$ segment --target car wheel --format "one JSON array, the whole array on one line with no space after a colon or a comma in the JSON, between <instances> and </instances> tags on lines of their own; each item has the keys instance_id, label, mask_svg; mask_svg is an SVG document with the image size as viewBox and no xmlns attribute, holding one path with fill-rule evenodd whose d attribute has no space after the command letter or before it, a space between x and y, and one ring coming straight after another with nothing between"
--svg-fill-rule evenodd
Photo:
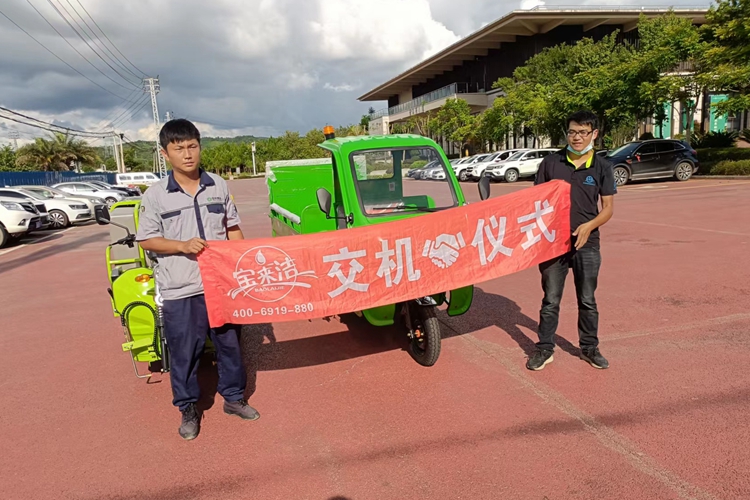
<instances>
[{"instance_id":1,"label":"car wheel","mask_svg":"<svg viewBox=\"0 0 750 500\"><path fill-rule=\"evenodd\" d=\"M613 173L616 185L619 186L625 185L628 182L629 176L628 170L625 167L619 166L614 168Z\"/></svg>"},{"instance_id":2,"label":"car wheel","mask_svg":"<svg viewBox=\"0 0 750 500\"><path fill-rule=\"evenodd\" d=\"M56 229L64 228L69 225L69 219L67 215L63 212L59 210L51 210L49 213L49 217L52 227Z\"/></svg>"},{"instance_id":3,"label":"car wheel","mask_svg":"<svg viewBox=\"0 0 750 500\"><path fill-rule=\"evenodd\" d=\"M459 173L459 180L463 182L465 182L467 179L467 174L465 169Z\"/></svg>"},{"instance_id":4,"label":"car wheel","mask_svg":"<svg viewBox=\"0 0 750 500\"><path fill-rule=\"evenodd\" d=\"M510 170L507 170L504 176L506 182L511 183L518 181L519 177L519 173L517 170L513 169L508 169Z\"/></svg>"},{"instance_id":5,"label":"car wheel","mask_svg":"<svg viewBox=\"0 0 750 500\"><path fill-rule=\"evenodd\" d=\"M0 223L0 248L4 247L9 243L10 239L9 235L4 227Z\"/></svg>"},{"instance_id":6,"label":"car wheel","mask_svg":"<svg viewBox=\"0 0 750 500\"><path fill-rule=\"evenodd\" d=\"M693 169L693 165L688 162L680 162L675 169L675 178L679 181L683 182L688 180L692 177Z\"/></svg>"},{"instance_id":7,"label":"car wheel","mask_svg":"<svg viewBox=\"0 0 750 500\"><path fill-rule=\"evenodd\" d=\"M115 198L111 197L107 197L105 200L108 207L108 208L112 208L110 207L118 201Z\"/></svg>"}]
</instances>

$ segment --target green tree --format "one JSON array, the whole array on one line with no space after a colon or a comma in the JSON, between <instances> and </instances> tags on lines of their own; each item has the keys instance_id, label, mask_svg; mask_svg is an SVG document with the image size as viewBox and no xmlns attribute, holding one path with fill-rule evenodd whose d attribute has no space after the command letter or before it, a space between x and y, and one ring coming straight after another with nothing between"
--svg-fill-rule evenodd
<instances>
[{"instance_id":1,"label":"green tree","mask_svg":"<svg viewBox=\"0 0 750 500\"><path fill-rule=\"evenodd\" d=\"M438 110L435 116L429 123L429 128L436 133L444 137L455 145L458 149L462 149L466 142L475 137L477 118L471 114L471 110L469 105L465 100L456 98L457 99L448 99L444 105Z\"/></svg>"},{"instance_id":2,"label":"green tree","mask_svg":"<svg viewBox=\"0 0 750 500\"><path fill-rule=\"evenodd\" d=\"M713 90L731 92L730 97L725 101L716 104L716 111L725 115L750 109L750 0L719 0L709 10L706 17L708 22L700 29L707 46L701 60L703 65L700 78L705 86Z\"/></svg>"},{"instance_id":3,"label":"green tree","mask_svg":"<svg viewBox=\"0 0 750 500\"><path fill-rule=\"evenodd\" d=\"M13 171L18 170L16 163L16 153L10 145L6 145L0 148L0 171Z\"/></svg>"},{"instance_id":4,"label":"green tree","mask_svg":"<svg viewBox=\"0 0 750 500\"><path fill-rule=\"evenodd\" d=\"M35 170L69 170L72 164L76 163L83 167L98 167L101 161L95 150L85 141L77 139L66 134L54 133L51 139L36 138L34 143L23 146L17 153L16 164L20 167Z\"/></svg>"}]
</instances>

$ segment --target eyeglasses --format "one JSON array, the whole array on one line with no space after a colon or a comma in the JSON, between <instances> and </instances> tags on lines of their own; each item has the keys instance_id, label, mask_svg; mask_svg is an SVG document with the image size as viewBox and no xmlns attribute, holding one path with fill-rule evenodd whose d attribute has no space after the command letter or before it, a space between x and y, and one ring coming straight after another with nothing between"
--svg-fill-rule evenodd
<instances>
[{"instance_id":1,"label":"eyeglasses","mask_svg":"<svg viewBox=\"0 0 750 500\"><path fill-rule=\"evenodd\" d=\"M579 136L582 138L585 138L594 133L593 132L593 131L582 130L578 131L574 130L568 130L567 133L568 137L572 137Z\"/></svg>"}]
</instances>

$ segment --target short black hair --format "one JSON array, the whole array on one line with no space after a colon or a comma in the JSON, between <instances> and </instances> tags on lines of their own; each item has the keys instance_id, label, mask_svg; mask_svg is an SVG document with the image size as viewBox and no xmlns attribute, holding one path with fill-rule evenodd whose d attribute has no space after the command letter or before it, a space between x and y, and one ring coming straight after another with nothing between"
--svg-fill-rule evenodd
<instances>
[{"instance_id":1,"label":"short black hair","mask_svg":"<svg viewBox=\"0 0 750 500\"><path fill-rule=\"evenodd\" d=\"M586 110L582 110L574 113L569 116L566 123L566 131L569 127L571 122L575 122L581 125L590 125L592 131L598 129L598 118L596 114L590 111Z\"/></svg>"},{"instance_id":2,"label":"short black hair","mask_svg":"<svg viewBox=\"0 0 750 500\"><path fill-rule=\"evenodd\" d=\"M169 143L180 142L195 139L200 143L200 133L195 125L187 119L174 119L165 123L161 129L159 135L159 141L162 148L166 151Z\"/></svg>"}]
</instances>

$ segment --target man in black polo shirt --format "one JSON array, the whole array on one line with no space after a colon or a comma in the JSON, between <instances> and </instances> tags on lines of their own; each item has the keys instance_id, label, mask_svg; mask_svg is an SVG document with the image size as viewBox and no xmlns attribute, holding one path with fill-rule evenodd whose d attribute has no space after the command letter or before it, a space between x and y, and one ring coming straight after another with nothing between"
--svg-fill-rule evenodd
<instances>
[{"instance_id":1,"label":"man in black polo shirt","mask_svg":"<svg viewBox=\"0 0 750 500\"><path fill-rule=\"evenodd\" d=\"M572 267L578 303L578 320L579 342L582 358L596 368L608 368L609 364L599 351L598 326L598 313L595 296L601 262L598 228L607 222L613 215L613 198L617 191L611 163L593 152L593 144L598 135L598 121L596 115L587 111L578 111L567 119L567 148L546 157L540 164L534 184L539 184L552 180L561 179L571 183L571 215L572 247L568 253L540 265L544 295L540 312L539 339L536 352L528 359L527 369L540 370L553 359L554 342L553 338L558 326L559 308L568 271ZM599 211L599 197L603 208Z\"/></svg>"}]
</instances>

